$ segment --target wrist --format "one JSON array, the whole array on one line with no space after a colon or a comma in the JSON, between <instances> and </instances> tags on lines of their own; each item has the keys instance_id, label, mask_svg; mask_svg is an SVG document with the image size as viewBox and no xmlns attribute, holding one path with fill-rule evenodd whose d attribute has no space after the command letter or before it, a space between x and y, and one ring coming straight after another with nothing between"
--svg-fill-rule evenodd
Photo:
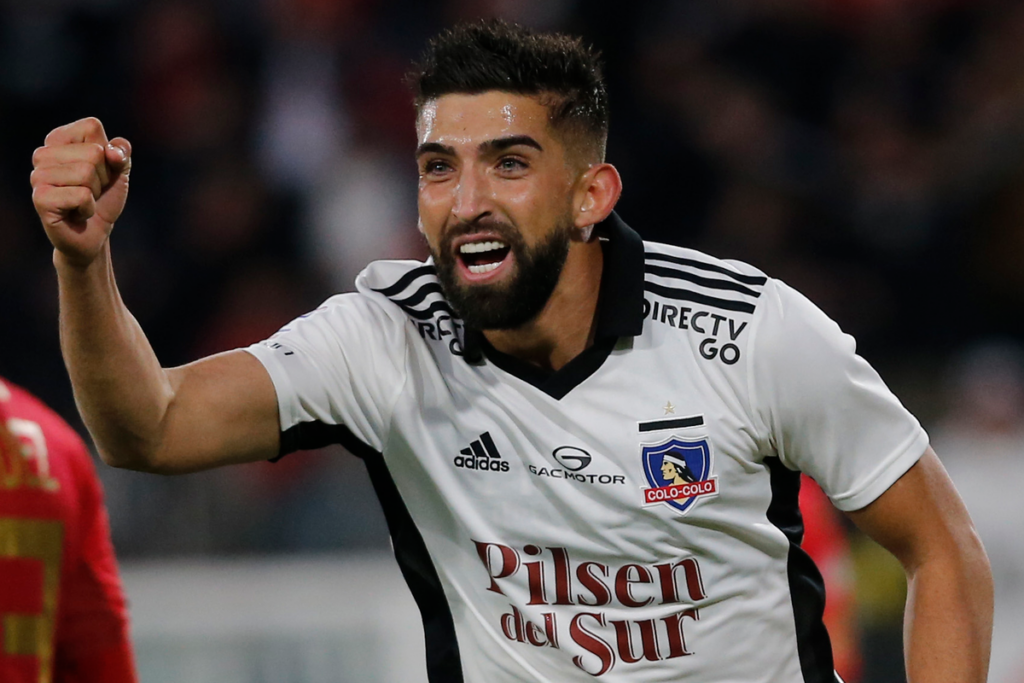
<instances>
[{"instance_id":1,"label":"wrist","mask_svg":"<svg viewBox=\"0 0 1024 683\"><path fill-rule=\"evenodd\" d=\"M78 278L87 277L93 274L105 272L109 264L109 247L107 243L91 258L80 255L70 254L55 248L52 260L59 277L67 277Z\"/></svg>"}]
</instances>

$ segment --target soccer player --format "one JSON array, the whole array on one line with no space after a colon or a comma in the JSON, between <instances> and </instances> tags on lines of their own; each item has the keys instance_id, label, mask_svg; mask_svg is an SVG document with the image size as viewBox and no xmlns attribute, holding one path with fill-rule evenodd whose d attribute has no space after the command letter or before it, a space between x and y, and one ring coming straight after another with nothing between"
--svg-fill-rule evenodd
<instances>
[{"instance_id":1,"label":"soccer player","mask_svg":"<svg viewBox=\"0 0 1024 683\"><path fill-rule=\"evenodd\" d=\"M0 682L12 683L134 683L136 676L128 634L127 617L100 487L88 451L76 433L54 413L23 389L0 380Z\"/></svg>"},{"instance_id":2,"label":"soccer player","mask_svg":"<svg viewBox=\"0 0 1024 683\"><path fill-rule=\"evenodd\" d=\"M985 678L993 607L988 561L966 512L922 430L834 323L797 292L748 265L642 240L612 211L623 187L617 170L604 160L609 108L595 53L575 39L488 22L458 27L433 39L415 77L419 218L432 260L372 263L356 280L357 292L333 297L265 342L165 370L117 293L107 239L126 202L132 147L90 118L55 129L34 155L34 202L54 249L60 288L62 345L81 411L107 463L168 474L267 458L336 441L364 458L390 526L396 557L423 615L430 680L484 682L565 680L804 682L835 681L820 574L800 547L799 471L813 475L840 509L900 559L908 574L906 663L911 681L981 683Z\"/></svg>"}]
</instances>

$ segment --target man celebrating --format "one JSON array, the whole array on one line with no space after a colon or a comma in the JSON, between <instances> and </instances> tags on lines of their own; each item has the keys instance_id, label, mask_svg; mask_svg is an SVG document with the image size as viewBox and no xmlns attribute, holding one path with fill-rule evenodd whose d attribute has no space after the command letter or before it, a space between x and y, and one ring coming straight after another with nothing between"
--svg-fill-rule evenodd
<instances>
[{"instance_id":1,"label":"man celebrating","mask_svg":"<svg viewBox=\"0 0 1024 683\"><path fill-rule=\"evenodd\" d=\"M116 292L107 238L126 201L132 148L122 137L108 141L98 120L88 119L54 130L34 156L34 202L51 241L60 282L62 345L80 409L107 463L168 474L268 458L337 441L364 458L388 519L396 556L423 615L430 681L563 681L567 680L820 682L835 680L830 645L821 619L824 597L820 574L800 548L799 471L817 478L835 505L900 559L909 577L907 664L911 681L985 681L991 623L991 579L984 551L923 430L854 350L854 343L804 297L749 266L642 240L612 212L622 188L617 170L603 160L609 109L595 54L575 40L491 22L459 27L432 40L416 76L420 224L433 256L428 263L374 262L357 278L357 293L336 296L263 343L164 370ZM686 452L694 482L667 486L659 468L675 452Z\"/></svg>"}]
</instances>

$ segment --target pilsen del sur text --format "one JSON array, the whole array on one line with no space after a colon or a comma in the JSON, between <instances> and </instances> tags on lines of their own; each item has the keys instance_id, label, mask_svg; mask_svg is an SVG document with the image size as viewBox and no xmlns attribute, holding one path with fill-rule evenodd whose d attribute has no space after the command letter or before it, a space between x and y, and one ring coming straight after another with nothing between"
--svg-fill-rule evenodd
<instances>
[{"instance_id":1,"label":"pilsen del sur text","mask_svg":"<svg viewBox=\"0 0 1024 683\"><path fill-rule=\"evenodd\" d=\"M510 605L510 611L501 615L499 628L507 639L537 647L562 649L569 641L579 653L572 657L573 664L590 675L601 676L614 668L618 662L628 665L644 660L654 662L695 654L687 648L683 620L699 621L698 603L707 598L697 559L689 558L648 565L631 563L615 566L593 561L574 562L565 547L543 547L527 543L521 550L500 543L473 541L489 579L488 591L507 597L506 589L526 583L529 598L525 605ZM612 619L601 607L608 606L621 615L621 607L639 609L650 605L680 605L679 610L668 610L657 618L635 619ZM582 608L568 611L565 607Z\"/></svg>"}]
</instances>

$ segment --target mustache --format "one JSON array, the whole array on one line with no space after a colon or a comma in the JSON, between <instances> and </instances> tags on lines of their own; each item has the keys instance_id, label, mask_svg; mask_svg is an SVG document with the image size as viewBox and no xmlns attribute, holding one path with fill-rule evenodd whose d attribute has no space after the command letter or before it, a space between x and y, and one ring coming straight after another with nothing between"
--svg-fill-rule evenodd
<instances>
[{"instance_id":1,"label":"mustache","mask_svg":"<svg viewBox=\"0 0 1024 683\"><path fill-rule=\"evenodd\" d=\"M470 221L460 221L449 226L442 237L442 243L450 245L453 240L458 237L483 231L492 232L500 236L509 242L520 241L521 233L518 228L511 224L488 216L484 216Z\"/></svg>"}]
</instances>

